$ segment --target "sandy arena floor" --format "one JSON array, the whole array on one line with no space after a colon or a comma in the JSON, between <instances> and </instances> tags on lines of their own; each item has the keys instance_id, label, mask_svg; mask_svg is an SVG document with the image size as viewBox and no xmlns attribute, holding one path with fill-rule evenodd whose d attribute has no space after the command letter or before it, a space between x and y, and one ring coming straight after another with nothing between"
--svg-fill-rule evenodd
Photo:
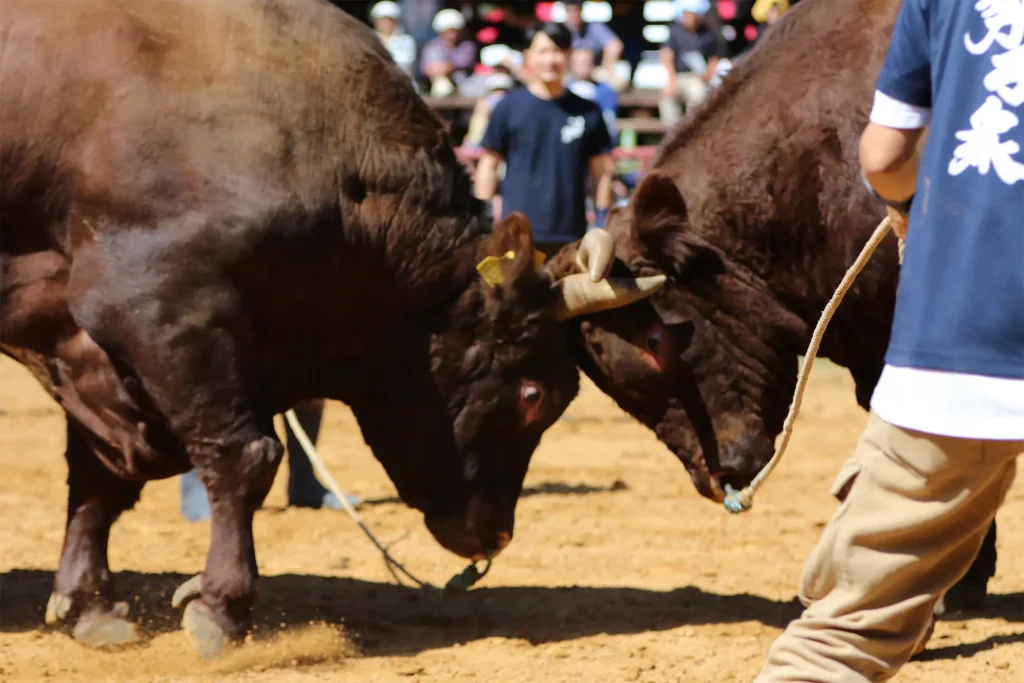
<instances>
[{"instance_id":1,"label":"sandy arena floor","mask_svg":"<svg viewBox=\"0 0 1024 683\"><path fill-rule=\"evenodd\" d=\"M450 599L394 585L376 552L346 516L326 511L283 510L285 476L279 477L266 509L256 516L256 536L262 587L252 642L211 664L203 664L187 645L169 601L175 585L202 568L210 529L179 519L177 479L150 483L139 506L114 527L110 553L119 588L151 639L135 650L106 654L83 649L64 634L43 629L43 613L62 540L66 497L62 415L21 367L0 356L0 487L0 681L275 681L562 681L723 682L752 680L769 645L798 609L794 596L801 565L833 507L828 486L864 424L846 371L821 365L808 393L788 458L762 491L753 512L735 517L696 496L683 469L656 439L587 383L565 420L549 431L534 458L518 510L516 539L475 591ZM1000 516L1000 567L986 618L941 622L923 660L911 663L898 681L1024 681L1024 485L1017 484ZM465 564L433 542L418 516L395 499L392 486L363 443L345 406L332 402L327 411L320 447L339 482L369 500L362 514L413 572L441 584Z\"/></svg>"}]
</instances>

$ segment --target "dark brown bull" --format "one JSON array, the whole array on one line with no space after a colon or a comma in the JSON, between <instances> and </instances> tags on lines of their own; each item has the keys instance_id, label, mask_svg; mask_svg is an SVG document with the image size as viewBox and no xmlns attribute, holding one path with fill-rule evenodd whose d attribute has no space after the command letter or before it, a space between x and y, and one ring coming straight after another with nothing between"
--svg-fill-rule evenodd
<instances>
[{"instance_id":1,"label":"dark brown bull","mask_svg":"<svg viewBox=\"0 0 1024 683\"><path fill-rule=\"evenodd\" d=\"M787 15L729 75L708 102L667 139L628 207L615 210L609 218L619 260L613 273L669 276L661 293L643 304L580 319L579 330L580 365L599 387L652 430L681 459L702 496L721 502L725 483L742 489L770 459L796 384L798 356L805 351L817 319L851 263L885 214L884 207L866 193L859 178L858 142L868 118L874 89L900 0L807 0ZM829 325L819 355L851 370L859 404L866 409L883 367L895 302L898 271L897 240L892 236L883 243L851 289ZM974 568L947 598L947 607L979 607L995 567L994 524ZM574 259L571 245L548 264L552 274L567 273Z\"/></svg>"},{"instance_id":2,"label":"dark brown bull","mask_svg":"<svg viewBox=\"0 0 1024 683\"><path fill-rule=\"evenodd\" d=\"M144 482L198 468L212 503L211 547L198 598L186 607L184 625L204 655L245 634L258 588L251 522L272 481L283 451L272 426L273 416L307 397L331 397L351 406L367 442L408 504L424 512L427 527L444 547L467 558L498 552L511 540L515 505L532 451L577 391L577 373L564 322L570 284L556 287L535 269L532 232L524 218L512 217L495 230L441 126L369 28L319 0L81 0L5 0L0 8L0 169L2 349L31 369L66 412L69 503L65 543L47 612L48 623L73 622L76 638L101 646L135 639L125 603L114 603L106 553L110 525L137 501ZM495 261L486 284L475 267L489 256Z\"/></svg>"}]
</instances>

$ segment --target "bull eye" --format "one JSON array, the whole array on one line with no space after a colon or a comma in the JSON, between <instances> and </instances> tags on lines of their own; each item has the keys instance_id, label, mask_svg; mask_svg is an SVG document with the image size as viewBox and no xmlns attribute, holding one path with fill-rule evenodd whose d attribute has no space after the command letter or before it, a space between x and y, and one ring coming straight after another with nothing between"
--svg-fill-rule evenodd
<instances>
[{"instance_id":1,"label":"bull eye","mask_svg":"<svg viewBox=\"0 0 1024 683\"><path fill-rule=\"evenodd\" d=\"M644 353L641 354L643 362L652 369L659 373L665 371L669 363L670 349L670 344L667 331L662 324L658 323L647 331L642 347Z\"/></svg>"},{"instance_id":2,"label":"bull eye","mask_svg":"<svg viewBox=\"0 0 1024 683\"><path fill-rule=\"evenodd\" d=\"M653 354L657 355L661 350L663 343L663 334L662 330L658 329L650 333L647 339L647 349Z\"/></svg>"},{"instance_id":3,"label":"bull eye","mask_svg":"<svg viewBox=\"0 0 1024 683\"><path fill-rule=\"evenodd\" d=\"M518 403L519 411L524 424L528 425L536 421L539 416L544 397L544 392L542 387L537 383L530 380L523 380L520 384L519 390Z\"/></svg>"}]
</instances>

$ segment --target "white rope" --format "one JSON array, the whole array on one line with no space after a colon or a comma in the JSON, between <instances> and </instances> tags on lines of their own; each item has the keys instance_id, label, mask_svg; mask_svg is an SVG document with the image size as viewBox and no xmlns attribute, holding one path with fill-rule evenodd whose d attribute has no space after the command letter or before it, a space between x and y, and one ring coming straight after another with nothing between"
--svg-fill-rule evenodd
<instances>
[{"instance_id":1,"label":"white rope","mask_svg":"<svg viewBox=\"0 0 1024 683\"><path fill-rule=\"evenodd\" d=\"M391 556L387 550L369 529L359 514L351 504L347 496L340 488L316 450L315 446L304 430L293 410L288 410L285 414L286 419L318 476L325 482L328 489L341 503L342 507L382 554L388 569L399 583L403 583L396 573L396 569L407 577L420 588L435 588L434 586L418 579L395 560Z\"/></svg>"},{"instance_id":2,"label":"white rope","mask_svg":"<svg viewBox=\"0 0 1024 683\"><path fill-rule=\"evenodd\" d=\"M831 319L847 292L890 230L889 220L887 216L877 227L844 277L821 315L815 328L801 368L790 409L783 426L781 440L771 460L757 475L747 487L737 491L727 484L725 488L727 494L724 504L728 511L735 514L749 510L753 503L753 497L779 463L788 445L796 418L799 413L805 389L823 336ZM899 246L899 259L902 264L904 243L901 238Z\"/></svg>"},{"instance_id":3,"label":"white rope","mask_svg":"<svg viewBox=\"0 0 1024 683\"><path fill-rule=\"evenodd\" d=\"M325 482L328 489L340 501L343 508L381 553L385 561L385 566L399 584L403 583L398 572L405 576L420 588L437 590L436 586L419 579L411 573L400 563L394 559L371 531L340 488L323 461L311 440L305 432L293 410L289 410L284 414L288 423L317 474ZM456 575L446 584L445 589L450 591L467 589L488 573L491 563L489 556L482 571L476 569L475 563L471 563L464 571Z\"/></svg>"}]
</instances>

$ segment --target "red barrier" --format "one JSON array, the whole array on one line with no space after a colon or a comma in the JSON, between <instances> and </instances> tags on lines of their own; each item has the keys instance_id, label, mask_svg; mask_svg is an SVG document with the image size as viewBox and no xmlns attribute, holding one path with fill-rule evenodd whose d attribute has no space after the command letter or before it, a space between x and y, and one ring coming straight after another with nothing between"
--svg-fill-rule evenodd
<instances>
[{"instance_id":1,"label":"red barrier","mask_svg":"<svg viewBox=\"0 0 1024 683\"><path fill-rule=\"evenodd\" d=\"M612 152L612 156L616 159L635 160L640 163L640 170L641 174L646 173L651 162L659 148L652 146L644 146L631 149L615 148ZM461 161L475 164L482 155L482 150L478 148L461 147L456 150L458 157Z\"/></svg>"}]
</instances>

